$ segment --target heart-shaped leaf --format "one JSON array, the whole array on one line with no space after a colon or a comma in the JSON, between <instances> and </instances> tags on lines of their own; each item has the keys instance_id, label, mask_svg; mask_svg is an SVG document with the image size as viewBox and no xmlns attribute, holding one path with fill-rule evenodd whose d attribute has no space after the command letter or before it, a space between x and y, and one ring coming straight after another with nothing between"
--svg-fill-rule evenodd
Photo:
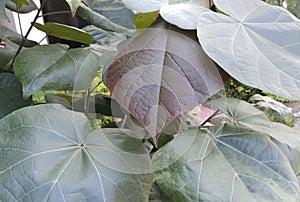
<instances>
[{"instance_id":1,"label":"heart-shaped leaf","mask_svg":"<svg viewBox=\"0 0 300 202\"><path fill-rule=\"evenodd\" d=\"M13 113L0 120L0 193L1 201L106 201L117 202L122 201L133 202L147 201L152 182L149 156L141 142L126 135L130 131L115 129L105 129L90 132L90 126L88 120L83 114L67 110L60 105L50 104L24 108Z\"/></svg>"},{"instance_id":2,"label":"heart-shaped leaf","mask_svg":"<svg viewBox=\"0 0 300 202\"><path fill-rule=\"evenodd\" d=\"M252 130L258 131L269 135L274 138L278 141L300 151L300 131L280 123L270 122L268 118L265 113L246 102L241 100L229 98L223 98L213 101L213 105L224 113L230 118L231 122L237 126L248 128Z\"/></svg>"},{"instance_id":3,"label":"heart-shaped leaf","mask_svg":"<svg viewBox=\"0 0 300 202\"><path fill-rule=\"evenodd\" d=\"M258 132L254 131L230 126L226 124L218 127L214 127L209 129L194 129L186 131L162 148L153 156L152 163L155 175L155 179L161 189L169 195L175 201L181 202L186 201L250 201L296 201L299 197L299 186L295 175L287 159L283 153L269 137Z\"/></svg>"},{"instance_id":4,"label":"heart-shaped leaf","mask_svg":"<svg viewBox=\"0 0 300 202\"><path fill-rule=\"evenodd\" d=\"M98 61L94 54L89 50L80 48L68 50L68 46L54 44L56 45L46 45L38 46L24 50L18 56L15 61L14 66L15 73L18 79L22 82L23 88L24 96L29 96L39 90L78 90L87 89L93 79L97 75L98 65Z\"/></svg>"},{"instance_id":5,"label":"heart-shaped leaf","mask_svg":"<svg viewBox=\"0 0 300 202\"><path fill-rule=\"evenodd\" d=\"M48 35L53 36L64 39L79 42L85 44L89 44L93 43L94 39L92 39L94 38L84 31L75 27L70 26L62 24L48 22L43 25L38 23L34 23L34 27L44 32Z\"/></svg>"},{"instance_id":6,"label":"heart-shaped leaf","mask_svg":"<svg viewBox=\"0 0 300 202\"><path fill-rule=\"evenodd\" d=\"M169 24L164 21L161 21L147 29L133 39L121 50L108 70L106 74L106 83L111 92L113 97L126 109L149 131L152 136L156 136L160 132L179 115L190 110L204 101L223 87L223 82L218 69L209 57L202 50L193 31L188 31L184 32L176 27Z\"/></svg>"},{"instance_id":7,"label":"heart-shaped leaf","mask_svg":"<svg viewBox=\"0 0 300 202\"><path fill-rule=\"evenodd\" d=\"M279 96L296 99L300 99L300 59L300 21L286 10L278 6L273 6L265 3L259 0L249 0L245 1L235 0L216 0L214 2L218 8L228 15L225 15L213 12L206 12L199 15L198 22L198 36L201 44L205 52L225 70L232 76L244 84L270 92Z\"/></svg>"},{"instance_id":8,"label":"heart-shaped leaf","mask_svg":"<svg viewBox=\"0 0 300 202\"><path fill-rule=\"evenodd\" d=\"M21 84L13 74L5 73L1 73L0 76L0 119L5 116L17 109L30 105L31 101L29 100L25 101L23 98L22 92L22 88Z\"/></svg>"},{"instance_id":9,"label":"heart-shaped leaf","mask_svg":"<svg viewBox=\"0 0 300 202\"><path fill-rule=\"evenodd\" d=\"M69 4L73 17L76 13L77 9L81 2L81 0L66 0L66 2Z\"/></svg>"}]
</instances>

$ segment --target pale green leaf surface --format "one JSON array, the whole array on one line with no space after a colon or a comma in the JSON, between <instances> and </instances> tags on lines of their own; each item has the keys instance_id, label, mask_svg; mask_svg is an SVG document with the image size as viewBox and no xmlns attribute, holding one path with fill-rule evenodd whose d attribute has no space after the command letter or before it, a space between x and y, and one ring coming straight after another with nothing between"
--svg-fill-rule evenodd
<instances>
[{"instance_id":1,"label":"pale green leaf surface","mask_svg":"<svg viewBox=\"0 0 300 202\"><path fill-rule=\"evenodd\" d=\"M158 151L153 157L152 164L156 181L162 190L168 194L175 201L181 202L198 201L273 201L295 201L299 196L299 189L296 177L287 159L276 145L266 136L249 130L237 128L227 125L222 126L209 129L211 130L192 129L184 132Z\"/></svg>"},{"instance_id":2,"label":"pale green leaf surface","mask_svg":"<svg viewBox=\"0 0 300 202\"><path fill-rule=\"evenodd\" d=\"M66 0L66 2L69 4L73 17L76 13L77 9L81 2L81 0Z\"/></svg>"},{"instance_id":3,"label":"pale green leaf surface","mask_svg":"<svg viewBox=\"0 0 300 202\"><path fill-rule=\"evenodd\" d=\"M198 17L201 13L209 11L209 9L205 8L206 4L205 1L187 1L187 2L175 4L164 4L160 9L160 14L164 19L170 23L175 25L183 29L194 30L198 29L197 28L197 21Z\"/></svg>"},{"instance_id":4,"label":"pale green leaf surface","mask_svg":"<svg viewBox=\"0 0 300 202\"><path fill-rule=\"evenodd\" d=\"M131 8L139 13L146 13L156 11L160 9L162 5L166 4L169 2L166 0L123 0L124 3Z\"/></svg>"},{"instance_id":5,"label":"pale green leaf surface","mask_svg":"<svg viewBox=\"0 0 300 202\"><path fill-rule=\"evenodd\" d=\"M21 108L30 104L30 100L25 101L23 98L22 92L22 88L21 84L13 74L5 73L1 73L0 76L0 119L5 116L17 109Z\"/></svg>"},{"instance_id":6,"label":"pale green leaf surface","mask_svg":"<svg viewBox=\"0 0 300 202\"><path fill-rule=\"evenodd\" d=\"M63 39L79 42L85 44L90 44L94 42L93 37L84 31L75 27L57 23L48 22L43 25L38 23L34 23L34 27L44 32L48 35L57 37Z\"/></svg>"},{"instance_id":7,"label":"pale green leaf surface","mask_svg":"<svg viewBox=\"0 0 300 202\"><path fill-rule=\"evenodd\" d=\"M29 96L39 90L78 90L87 89L93 79L97 75L98 63L97 59L93 53L86 49L72 49L68 50L68 46L62 45L41 45L43 46L38 46L25 50L17 56L14 66L15 74L22 83L24 96Z\"/></svg>"},{"instance_id":8,"label":"pale green leaf surface","mask_svg":"<svg viewBox=\"0 0 300 202\"><path fill-rule=\"evenodd\" d=\"M300 98L300 35L300 21L286 10L280 7L267 4L259 0L244 1L234 0L216 0L215 3L218 8L229 16L213 12L206 12L199 15L198 22L198 37L201 44L206 53L226 71L237 80L247 85L264 90L283 97L298 99Z\"/></svg>"},{"instance_id":9,"label":"pale green leaf surface","mask_svg":"<svg viewBox=\"0 0 300 202\"><path fill-rule=\"evenodd\" d=\"M265 113L248 103L244 101L239 100L230 98L223 98L213 102L214 106L219 109L227 115L236 126L245 127L250 129L256 131L267 134L274 138L278 141L300 151L300 131L280 123L270 122Z\"/></svg>"},{"instance_id":10,"label":"pale green leaf surface","mask_svg":"<svg viewBox=\"0 0 300 202\"><path fill-rule=\"evenodd\" d=\"M149 157L141 142L126 135L130 131L115 129L106 129L90 132L90 126L88 120L83 114L70 111L59 105L50 104L24 108L15 112L0 120L0 157L1 161L0 168L0 201L47 201L51 202L64 201L93 201L119 202L146 201L152 184L152 178Z\"/></svg>"}]
</instances>

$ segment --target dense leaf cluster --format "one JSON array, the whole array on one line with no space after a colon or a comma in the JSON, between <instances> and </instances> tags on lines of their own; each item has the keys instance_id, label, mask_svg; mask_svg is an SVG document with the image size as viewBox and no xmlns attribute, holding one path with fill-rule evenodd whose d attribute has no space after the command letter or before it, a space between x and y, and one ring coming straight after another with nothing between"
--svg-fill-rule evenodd
<instances>
[{"instance_id":1,"label":"dense leaf cluster","mask_svg":"<svg viewBox=\"0 0 300 202\"><path fill-rule=\"evenodd\" d=\"M56 22L48 22L43 25L36 23L44 5L36 6L32 0L5 0L0 2L0 19L7 20L5 8L20 13L38 11L28 32L22 36L0 24L0 201L104 201L108 202L179 201L298 201L300 197L300 186L298 180L300 172L300 132L288 126L270 121L264 113L245 101L216 95L231 77L246 85L287 98L296 100L300 98L300 20L286 9L257 0L214 0L216 11L210 10L209 0L84 0L66 0L72 15L82 17L89 25L81 29ZM81 43L81 48L72 48L64 44L39 45L38 42L27 40L28 34L34 26L47 35ZM191 109L203 105L196 114L197 124L191 127L186 120L191 118ZM288 1L288 9L299 17L297 1ZM99 88L107 88L111 95L100 94ZM43 102L35 97L41 94L45 96Z\"/></svg>"}]
</instances>

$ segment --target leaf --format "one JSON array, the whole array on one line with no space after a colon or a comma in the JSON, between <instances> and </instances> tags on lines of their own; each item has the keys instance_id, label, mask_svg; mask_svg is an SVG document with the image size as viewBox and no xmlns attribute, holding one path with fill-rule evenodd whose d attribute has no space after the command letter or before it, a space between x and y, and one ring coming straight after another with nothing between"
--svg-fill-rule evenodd
<instances>
[{"instance_id":1,"label":"leaf","mask_svg":"<svg viewBox=\"0 0 300 202\"><path fill-rule=\"evenodd\" d=\"M205 52L227 72L233 77L244 84L270 92L279 96L295 99L300 99L300 74L294 73L300 71L300 21L283 8L267 4L259 0L244 1L234 0L216 0L214 2L218 8L229 15L220 14L213 12L208 12L200 14L198 21L198 38Z\"/></svg>"},{"instance_id":2,"label":"leaf","mask_svg":"<svg viewBox=\"0 0 300 202\"><path fill-rule=\"evenodd\" d=\"M227 115L230 119L232 123L236 125L236 126L249 128L249 129L261 132L269 135L278 141L300 151L300 131L292 128L280 123L270 122L268 118L265 113L248 103L244 101L239 100L230 98L222 98L213 102L213 106L217 108Z\"/></svg>"},{"instance_id":3,"label":"leaf","mask_svg":"<svg viewBox=\"0 0 300 202\"><path fill-rule=\"evenodd\" d=\"M0 119L12 112L20 108L30 105L31 103L30 99L26 100L23 99L22 91L22 87L21 84L13 74L5 73L1 73L0 76Z\"/></svg>"},{"instance_id":4,"label":"leaf","mask_svg":"<svg viewBox=\"0 0 300 202\"><path fill-rule=\"evenodd\" d=\"M28 0L24 5L24 1L23 0L23 4L22 6L18 8L15 2L10 0L8 0L5 5L6 7L7 8L13 11L21 13L28 13L37 9L38 9L38 8L33 0ZM19 0L18 1L19 3Z\"/></svg>"},{"instance_id":5,"label":"leaf","mask_svg":"<svg viewBox=\"0 0 300 202\"><path fill-rule=\"evenodd\" d=\"M111 48L115 50L116 50L117 45L121 42L127 39L125 34L121 33L110 32L97 27L92 25L90 25L85 27L84 26L83 30L93 37L95 43L99 45Z\"/></svg>"},{"instance_id":6,"label":"leaf","mask_svg":"<svg viewBox=\"0 0 300 202\"><path fill-rule=\"evenodd\" d=\"M152 11L154 12L146 13L140 13L136 15L135 20L135 24L137 29L142 29L147 28L156 20L159 15L159 12L157 11Z\"/></svg>"},{"instance_id":7,"label":"leaf","mask_svg":"<svg viewBox=\"0 0 300 202\"><path fill-rule=\"evenodd\" d=\"M90 114L101 114L107 116L113 116L116 118L123 118L124 116L123 110L117 102L109 96L105 95L97 94L99 95L91 96L87 99L86 97L83 97L79 99L74 100L72 103L73 110L81 112L85 112L85 105L87 101L89 107L87 111Z\"/></svg>"},{"instance_id":8,"label":"leaf","mask_svg":"<svg viewBox=\"0 0 300 202\"><path fill-rule=\"evenodd\" d=\"M1 0L0 3L0 18L4 20L9 21L9 17L8 19L6 12L5 5L8 0Z\"/></svg>"},{"instance_id":9,"label":"leaf","mask_svg":"<svg viewBox=\"0 0 300 202\"><path fill-rule=\"evenodd\" d=\"M193 129L186 131L162 148L153 156L152 163L156 181L161 189L169 195L175 201L181 202L196 201L259 201L296 201L299 197L299 186L295 175L287 159L280 149L271 141L269 137L260 133L245 129L233 127L226 124L218 127L213 127L209 130L203 129Z\"/></svg>"},{"instance_id":10,"label":"leaf","mask_svg":"<svg viewBox=\"0 0 300 202\"><path fill-rule=\"evenodd\" d=\"M23 5L26 6L27 5L28 7L29 3L29 0L10 0L12 1L16 4L16 8L18 12Z\"/></svg>"},{"instance_id":11,"label":"leaf","mask_svg":"<svg viewBox=\"0 0 300 202\"><path fill-rule=\"evenodd\" d=\"M75 16L77 9L81 2L81 0L66 0L66 1L69 5L73 16Z\"/></svg>"},{"instance_id":12,"label":"leaf","mask_svg":"<svg viewBox=\"0 0 300 202\"><path fill-rule=\"evenodd\" d=\"M197 29L197 20L198 16L202 13L210 10L205 7L206 6L206 2L202 0L200 1L191 0L183 3L171 4L172 5L164 4L160 9L160 14L166 21L179 27L183 29L193 30Z\"/></svg>"},{"instance_id":13,"label":"leaf","mask_svg":"<svg viewBox=\"0 0 300 202\"><path fill-rule=\"evenodd\" d=\"M124 3L128 6L134 10L139 13L146 13L156 11L160 9L162 5L166 4L169 2L166 0L123 0Z\"/></svg>"},{"instance_id":14,"label":"leaf","mask_svg":"<svg viewBox=\"0 0 300 202\"><path fill-rule=\"evenodd\" d=\"M75 27L57 23L48 22L43 25L38 23L34 23L34 27L44 32L48 35L57 37L63 39L79 42L85 44L89 44L93 43L94 39L92 39L94 38L84 31Z\"/></svg>"},{"instance_id":15,"label":"leaf","mask_svg":"<svg viewBox=\"0 0 300 202\"><path fill-rule=\"evenodd\" d=\"M87 119L83 114L70 111L60 105L50 104L24 108L15 112L0 120L0 158L1 162L0 169L0 192L1 200L6 201L109 201L139 202L147 200L152 182L152 176L150 166L150 159L141 142L126 135L131 131L115 129L104 129L90 132L90 126Z\"/></svg>"},{"instance_id":16,"label":"leaf","mask_svg":"<svg viewBox=\"0 0 300 202\"><path fill-rule=\"evenodd\" d=\"M299 18L300 18L300 1L298 0L286 0L287 5L287 9L292 13Z\"/></svg>"},{"instance_id":17,"label":"leaf","mask_svg":"<svg viewBox=\"0 0 300 202\"><path fill-rule=\"evenodd\" d=\"M135 27L134 24L134 13L123 4L121 1L104 0L101 1L88 1L89 7L82 4L78 7L77 14L85 20L89 22L93 25L102 29L115 32L122 33L129 33L133 31Z\"/></svg>"},{"instance_id":18,"label":"leaf","mask_svg":"<svg viewBox=\"0 0 300 202\"><path fill-rule=\"evenodd\" d=\"M195 32L185 32L163 21L160 21L132 39L119 53L112 64L107 71L106 76L106 83L114 99L141 123L149 132L154 137L160 132L179 115L190 110L221 89L223 85L223 82L218 69L210 58L208 58L196 41Z\"/></svg>"},{"instance_id":19,"label":"leaf","mask_svg":"<svg viewBox=\"0 0 300 202\"><path fill-rule=\"evenodd\" d=\"M134 23L135 17L135 13L125 5L122 1L108 0L85 0L89 7L94 11L104 16L114 23L125 27L129 29L135 29Z\"/></svg>"},{"instance_id":20,"label":"leaf","mask_svg":"<svg viewBox=\"0 0 300 202\"><path fill-rule=\"evenodd\" d=\"M54 45L46 45L38 46L22 51L15 60L14 66L14 70L17 77L22 83L24 96L29 96L38 91L39 90L78 90L87 89L93 79L97 74L98 66L98 62L94 54L89 50L80 48L68 50L68 46L64 45L52 44Z\"/></svg>"}]
</instances>

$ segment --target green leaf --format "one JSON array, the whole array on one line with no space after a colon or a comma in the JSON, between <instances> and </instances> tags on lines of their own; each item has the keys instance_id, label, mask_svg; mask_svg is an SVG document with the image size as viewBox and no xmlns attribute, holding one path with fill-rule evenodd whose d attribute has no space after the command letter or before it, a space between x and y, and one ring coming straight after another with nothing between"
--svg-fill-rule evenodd
<instances>
[{"instance_id":1,"label":"green leaf","mask_svg":"<svg viewBox=\"0 0 300 202\"><path fill-rule=\"evenodd\" d=\"M77 9L80 4L82 0L66 0L66 1L69 5L73 16L75 16Z\"/></svg>"},{"instance_id":2,"label":"green leaf","mask_svg":"<svg viewBox=\"0 0 300 202\"><path fill-rule=\"evenodd\" d=\"M75 27L57 23L48 22L43 25L38 23L34 23L34 27L44 32L48 35L57 37L63 39L79 42L85 44L89 44L93 43L94 39L92 39L94 38L84 31Z\"/></svg>"},{"instance_id":3,"label":"green leaf","mask_svg":"<svg viewBox=\"0 0 300 202\"><path fill-rule=\"evenodd\" d=\"M124 3L128 6L134 10L139 13L146 13L156 11L160 9L162 5L166 4L169 2L166 0L123 0Z\"/></svg>"},{"instance_id":4,"label":"green leaf","mask_svg":"<svg viewBox=\"0 0 300 202\"><path fill-rule=\"evenodd\" d=\"M37 9L38 9L36 5L33 0L28 0L28 4L24 4L20 7L18 7L14 1L8 0L5 5L6 7L7 8L13 11L21 13L28 13ZM18 1L19 3L19 0Z\"/></svg>"},{"instance_id":5,"label":"green leaf","mask_svg":"<svg viewBox=\"0 0 300 202\"><path fill-rule=\"evenodd\" d=\"M28 7L29 3L29 0L10 0L13 1L16 5L16 10L19 11L22 6L25 5L26 6L27 5Z\"/></svg>"},{"instance_id":6,"label":"green leaf","mask_svg":"<svg viewBox=\"0 0 300 202\"><path fill-rule=\"evenodd\" d=\"M293 14L299 18L300 18L300 1L298 0L286 0L288 10L293 13Z\"/></svg>"},{"instance_id":7,"label":"green leaf","mask_svg":"<svg viewBox=\"0 0 300 202\"><path fill-rule=\"evenodd\" d=\"M249 129L261 132L269 135L278 141L300 151L300 131L280 123L270 122L268 118L265 113L248 103L244 101L239 100L230 98L222 98L213 102L213 106L219 109L228 116L232 123L236 125L236 126L249 128Z\"/></svg>"},{"instance_id":8,"label":"green leaf","mask_svg":"<svg viewBox=\"0 0 300 202\"><path fill-rule=\"evenodd\" d=\"M98 67L98 62L96 57L90 50L80 48L68 50L68 46L54 44L56 45L43 45L27 49L21 52L15 60L14 67L15 74L22 83L24 96L29 96L38 91L39 90L78 90L87 89L93 79L97 75Z\"/></svg>"},{"instance_id":9,"label":"green leaf","mask_svg":"<svg viewBox=\"0 0 300 202\"><path fill-rule=\"evenodd\" d=\"M203 48L206 53L234 78L247 85L287 98L300 99L300 74L294 72L300 72L300 21L286 10L278 6L273 6L258 0L241 1L237 0L216 0L214 2L218 8L228 15L225 15L214 12L206 12L199 15L198 22L198 37Z\"/></svg>"},{"instance_id":10,"label":"green leaf","mask_svg":"<svg viewBox=\"0 0 300 202\"><path fill-rule=\"evenodd\" d=\"M299 186L295 175L287 159L280 149L271 141L269 137L260 133L245 129L233 127L229 125L218 126L208 129L194 129L186 131L162 148L153 156L152 163L156 181L161 189L169 195L175 201L181 202L198 201L274 201L296 201L299 197Z\"/></svg>"},{"instance_id":11,"label":"green leaf","mask_svg":"<svg viewBox=\"0 0 300 202\"><path fill-rule=\"evenodd\" d=\"M0 18L5 20L8 21L9 21L9 19L6 14L6 9L5 8L6 2L9 0L0 0Z\"/></svg>"},{"instance_id":12,"label":"green leaf","mask_svg":"<svg viewBox=\"0 0 300 202\"><path fill-rule=\"evenodd\" d=\"M81 17L95 26L105 30L121 33L125 33L132 32L135 28L134 21L135 17L133 11L127 8L123 3L119 1L107 0L103 0L99 1L87 1L89 7L82 4L78 7L77 14Z\"/></svg>"},{"instance_id":13,"label":"green leaf","mask_svg":"<svg viewBox=\"0 0 300 202\"><path fill-rule=\"evenodd\" d=\"M197 28L197 20L198 16L202 13L210 10L205 7L207 2L203 1L188 1L186 2L174 4L164 4L160 9L160 14L166 21L179 27L183 29L194 30L198 29Z\"/></svg>"},{"instance_id":14,"label":"green leaf","mask_svg":"<svg viewBox=\"0 0 300 202\"><path fill-rule=\"evenodd\" d=\"M154 137L159 133L178 116L185 112L189 111L218 91L223 87L223 82L219 71L212 60L208 58L201 48L193 31L188 31L184 32L178 28L169 24L164 21L160 21L132 39L119 53L112 64L107 71L106 76L106 83L114 99L141 123L149 132Z\"/></svg>"},{"instance_id":15,"label":"green leaf","mask_svg":"<svg viewBox=\"0 0 300 202\"><path fill-rule=\"evenodd\" d=\"M135 24L137 29L142 29L147 28L156 20L159 15L159 12L157 11L152 11L154 12L146 13L140 13L136 15L135 20Z\"/></svg>"},{"instance_id":16,"label":"green leaf","mask_svg":"<svg viewBox=\"0 0 300 202\"><path fill-rule=\"evenodd\" d=\"M60 105L48 104L24 108L15 112L0 120L0 187L1 200L7 201L110 201L138 202L147 201L153 178L151 173L149 156L141 142L128 136L131 131L115 129L104 129L90 132L90 126L88 120L83 114L70 111Z\"/></svg>"},{"instance_id":17,"label":"green leaf","mask_svg":"<svg viewBox=\"0 0 300 202\"><path fill-rule=\"evenodd\" d=\"M99 95L91 96L87 99L86 97L83 97L79 99L74 100L72 103L73 110L81 112L85 112L85 106L87 102L90 109L86 109L89 114L99 114L107 116L113 116L116 118L123 118L124 116L123 110L117 102L109 96L105 95L97 94Z\"/></svg>"},{"instance_id":18,"label":"green leaf","mask_svg":"<svg viewBox=\"0 0 300 202\"><path fill-rule=\"evenodd\" d=\"M117 45L121 42L127 39L125 34L121 33L111 32L107 31L92 25L90 25L85 27L84 26L83 30L93 37L95 43L99 45L111 48L114 50L116 50Z\"/></svg>"},{"instance_id":19,"label":"green leaf","mask_svg":"<svg viewBox=\"0 0 300 202\"><path fill-rule=\"evenodd\" d=\"M14 111L25 106L31 105L31 101L28 99L27 101L23 99L22 91L22 87L21 84L13 74L5 73L1 73L0 76L0 119L5 116Z\"/></svg>"}]
</instances>

